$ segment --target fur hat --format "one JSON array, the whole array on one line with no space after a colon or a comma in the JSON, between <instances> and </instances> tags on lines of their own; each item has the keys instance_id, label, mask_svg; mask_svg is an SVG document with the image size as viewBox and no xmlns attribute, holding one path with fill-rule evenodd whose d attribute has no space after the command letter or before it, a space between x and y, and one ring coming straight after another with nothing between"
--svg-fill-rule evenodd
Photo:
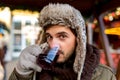
<instances>
[{"instance_id":1,"label":"fur hat","mask_svg":"<svg viewBox=\"0 0 120 80\"><path fill-rule=\"evenodd\" d=\"M40 25L43 29L44 30L46 26L53 25L64 25L68 27L70 27L76 31L77 36L77 40L76 55L73 68L74 68L74 71L78 73L79 76L77 77L80 77L83 69L84 63L86 52L86 34L85 23L83 18L80 12L76 9L68 4L62 4L56 3L58 4L52 4L52 3L48 5L43 8L40 13L39 19L39 23Z\"/></svg>"}]
</instances>

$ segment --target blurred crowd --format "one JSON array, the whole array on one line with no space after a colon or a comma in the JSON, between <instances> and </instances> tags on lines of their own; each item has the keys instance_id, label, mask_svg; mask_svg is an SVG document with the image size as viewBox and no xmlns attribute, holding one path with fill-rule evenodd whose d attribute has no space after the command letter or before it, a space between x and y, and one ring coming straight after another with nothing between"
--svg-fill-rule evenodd
<instances>
[{"instance_id":1,"label":"blurred crowd","mask_svg":"<svg viewBox=\"0 0 120 80\"><path fill-rule=\"evenodd\" d=\"M3 80L5 72L4 68L5 70L5 63L4 58L7 50L7 46L4 41L0 40L0 80Z\"/></svg>"}]
</instances>

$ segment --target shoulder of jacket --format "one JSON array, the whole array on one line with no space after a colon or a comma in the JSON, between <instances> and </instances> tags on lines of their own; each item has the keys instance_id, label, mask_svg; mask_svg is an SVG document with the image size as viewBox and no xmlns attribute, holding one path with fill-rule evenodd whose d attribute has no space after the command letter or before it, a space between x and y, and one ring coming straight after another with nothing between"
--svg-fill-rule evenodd
<instances>
[{"instance_id":1,"label":"shoulder of jacket","mask_svg":"<svg viewBox=\"0 0 120 80\"><path fill-rule=\"evenodd\" d=\"M113 74L114 74L114 72L111 67L108 66L103 64L99 64L97 68L96 67L96 71L98 71L102 73L103 72L107 72Z\"/></svg>"},{"instance_id":2,"label":"shoulder of jacket","mask_svg":"<svg viewBox=\"0 0 120 80\"><path fill-rule=\"evenodd\" d=\"M112 69L112 68L109 67L109 66L101 64L100 63L96 69L109 71L109 72L114 73Z\"/></svg>"},{"instance_id":3,"label":"shoulder of jacket","mask_svg":"<svg viewBox=\"0 0 120 80\"><path fill-rule=\"evenodd\" d=\"M95 79L96 80L96 78L106 78L105 76L112 77L114 76L114 73L112 69L108 66L101 64L99 64L95 70L93 74L92 79L93 80ZM105 80L106 79L104 79L104 80Z\"/></svg>"}]
</instances>

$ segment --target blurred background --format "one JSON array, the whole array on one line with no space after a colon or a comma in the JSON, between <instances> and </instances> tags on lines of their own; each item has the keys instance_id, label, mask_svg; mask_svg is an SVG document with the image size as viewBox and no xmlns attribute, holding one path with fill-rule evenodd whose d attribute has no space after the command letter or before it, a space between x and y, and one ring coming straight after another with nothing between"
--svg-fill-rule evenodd
<instances>
[{"instance_id":1,"label":"blurred background","mask_svg":"<svg viewBox=\"0 0 120 80\"><path fill-rule=\"evenodd\" d=\"M43 7L49 3L67 3L73 6L79 10L83 16L86 22L87 35L88 43L92 44L100 49L101 53L100 56L101 54L100 62L103 64L105 64L111 67L115 73L117 78L117 80L120 80L120 0L49 0L22 0L0 0L0 55L1 65L3 66L3 70L2 73L0 71L0 77L2 77L4 78L2 79L0 78L0 80L7 80L14 67L19 56L21 51L22 50L26 47L33 44L39 44L40 39L41 29L39 26L38 18L39 16L40 11ZM2 76L1 74L2 74L4 75Z\"/></svg>"}]
</instances>

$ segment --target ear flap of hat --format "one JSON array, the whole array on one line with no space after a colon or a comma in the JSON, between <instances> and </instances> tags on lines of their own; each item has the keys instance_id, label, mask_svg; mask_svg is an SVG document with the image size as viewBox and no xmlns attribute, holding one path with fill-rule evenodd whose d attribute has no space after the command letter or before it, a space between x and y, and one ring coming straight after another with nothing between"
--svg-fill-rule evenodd
<instances>
[{"instance_id":1,"label":"ear flap of hat","mask_svg":"<svg viewBox=\"0 0 120 80\"><path fill-rule=\"evenodd\" d=\"M41 30L40 39L40 43L39 44L45 43L46 41L45 37L45 33L43 29Z\"/></svg>"},{"instance_id":2,"label":"ear flap of hat","mask_svg":"<svg viewBox=\"0 0 120 80\"><path fill-rule=\"evenodd\" d=\"M83 32L83 34L81 34L81 29L78 29L77 41L76 54L75 61L74 62L74 66L73 67L75 72L78 73L78 77L80 77L77 79L80 79L81 75L83 70L84 64L86 53L86 36ZM79 28L80 28L80 27L79 26Z\"/></svg>"},{"instance_id":3,"label":"ear flap of hat","mask_svg":"<svg viewBox=\"0 0 120 80\"><path fill-rule=\"evenodd\" d=\"M83 70L84 64L86 53L86 28L85 30L86 26L85 28L85 23L82 17L82 16L78 10L75 10L76 17L76 21L74 22L77 24L75 24L77 36L77 42L76 51L76 55L74 63L74 64L73 68L74 66L74 71L78 73L78 77L81 77L81 74Z\"/></svg>"}]
</instances>

